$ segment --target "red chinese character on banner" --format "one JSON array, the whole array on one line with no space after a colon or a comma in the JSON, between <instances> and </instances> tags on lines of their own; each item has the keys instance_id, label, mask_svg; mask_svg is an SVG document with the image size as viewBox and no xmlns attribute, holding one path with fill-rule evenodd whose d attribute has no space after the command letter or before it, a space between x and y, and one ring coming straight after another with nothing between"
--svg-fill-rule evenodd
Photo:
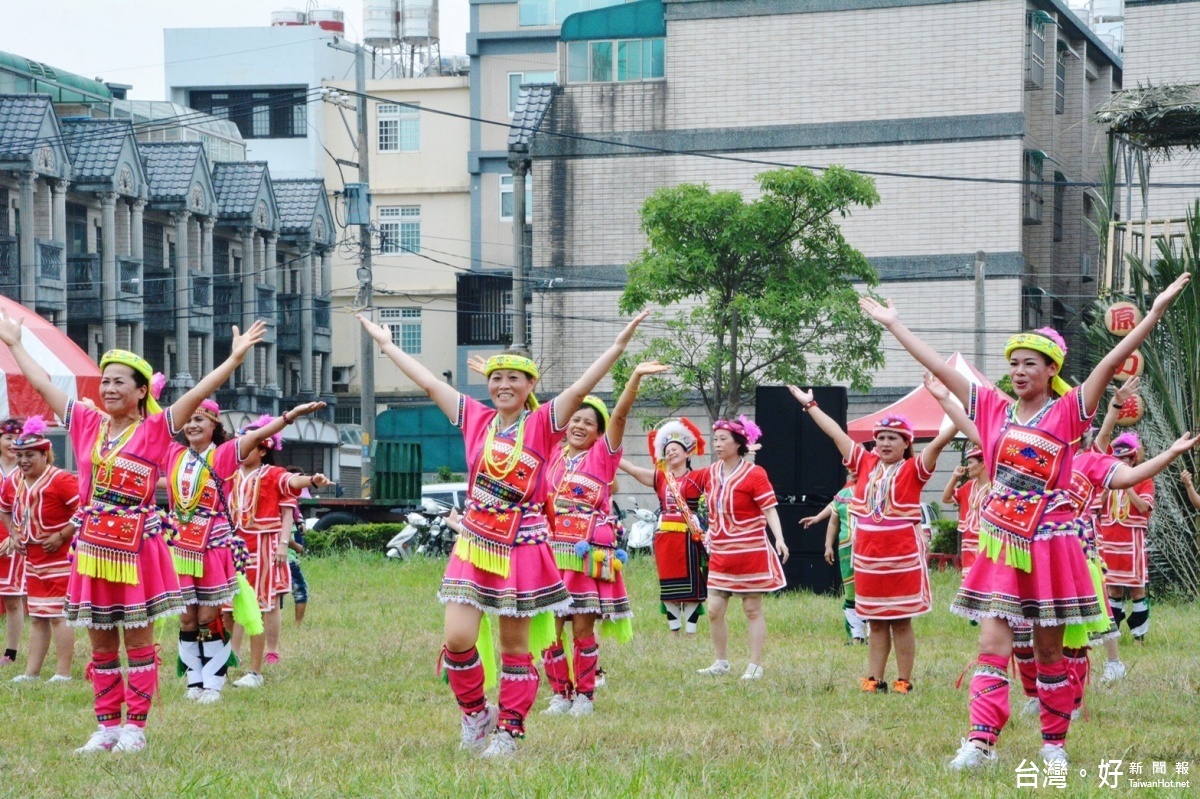
<instances>
[{"instance_id":1,"label":"red chinese character on banner","mask_svg":"<svg viewBox=\"0 0 1200 799\"><path fill-rule=\"evenodd\" d=\"M1141 398L1137 396L1133 396L1126 400L1120 408L1116 424L1123 427L1131 426L1139 422L1143 417L1145 413L1145 405Z\"/></svg>"},{"instance_id":2,"label":"red chinese character on banner","mask_svg":"<svg viewBox=\"0 0 1200 799\"><path fill-rule=\"evenodd\" d=\"M1141 374L1145 366L1143 357L1139 350L1135 350L1124 362L1117 370L1114 376L1115 380L1124 381Z\"/></svg>"},{"instance_id":3,"label":"red chinese character on banner","mask_svg":"<svg viewBox=\"0 0 1200 799\"><path fill-rule=\"evenodd\" d=\"M1133 303L1127 302L1113 303L1106 311L1105 318L1107 330L1115 336L1123 337L1133 330L1140 321L1142 317L1141 311Z\"/></svg>"}]
</instances>

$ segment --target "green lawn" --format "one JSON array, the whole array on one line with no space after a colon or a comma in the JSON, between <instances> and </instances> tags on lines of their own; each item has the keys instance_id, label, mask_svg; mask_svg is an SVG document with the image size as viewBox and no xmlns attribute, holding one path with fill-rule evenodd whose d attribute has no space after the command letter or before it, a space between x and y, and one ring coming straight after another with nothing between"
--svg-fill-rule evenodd
<instances>
[{"instance_id":1,"label":"green lawn","mask_svg":"<svg viewBox=\"0 0 1200 799\"><path fill-rule=\"evenodd\" d=\"M74 683L67 687L0 683L0 797L375 797L754 797L1114 795L1096 779L1100 760L1140 761L1147 776L1153 760L1167 761L1170 779L1178 761L1190 761L1192 791L1127 790L1134 794L1200 795L1200 669L1196 605L1155 606L1149 644L1124 649L1131 676L1117 688L1089 690L1089 720L1074 724L1068 746L1073 763L1066 790L1017 790L1015 768L1041 745L1035 719L1016 717L1002 736L1000 765L992 774L959 776L944 770L966 728L966 691L953 685L974 654L974 629L947 611L958 574L934 574L935 612L917 621L918 655L914 695L861 695L856 684L865 666L865 648L844 646L839 601L794 592L771 598L766 605L769 630L765 680L747 686L736 678L745 665L745 628L739 612L731 614L731 658L736 677L716 680L694 673L713 660L704 621L696 641L669 637L658 613L653 564L647 557L634 560L626 571L638 616L634 643L602 650L610 685L599 692L593 718L539 718L547 697L544 685L524 743L514 762L488 763L458 752L458 713L449 688L433 675L440 641L440 607L434 597L444 562L394 563L375 556L354 554L304 561L313 601L303 629L284 623L283 663L268 672L266 688L256 692L229 689L220 704L201 708L184 701L172 668L163 668L162 695L150 718L148 749L137 755L76 758L71 753L93 730L90 686L81 680L86 646L80 633ZM161 629L165 663L173 666L175 626Z\"/></svg>"}]
</instances>

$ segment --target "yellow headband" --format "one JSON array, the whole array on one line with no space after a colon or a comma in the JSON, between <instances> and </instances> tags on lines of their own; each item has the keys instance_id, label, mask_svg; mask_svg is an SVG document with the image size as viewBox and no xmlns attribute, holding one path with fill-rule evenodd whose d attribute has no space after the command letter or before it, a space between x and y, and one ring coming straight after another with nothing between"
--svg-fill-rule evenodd
<instances>
[{"instance_id":1,"label":"yellow headband","mask_svg":"<svg viewBox=\"0 0 1200 799\"><path fill-rule=\"evenodd\" d=\"M489 377L493 372L503 369L513 370L522 372L530 376L536 381L540 377L536 364L530 358L510 353L501 353L488 358L485 364L484 371L485 377ZM526 407L531 411L535 410L540 406L535 396L532 392L526 400Z\"/></svg>"},{"instance_id":2,"label":"yellow headband","mask_svg":"<svg viewBox=\"0 0 1200 799\"><path fill-rule=\"evenodd\" d=\"M588 395L582 400L581 407L589 407L596 411L603 424L603 430L607 430L610 420L610 415L604 403L599 398L592 395Z\"/></svg>"},{"instance_id":3,"label":"yellow headband","mask_svg":"<svg viewBox=\"0 0 1200 799\"><path fill-rule=\"evenodd\" d=\"M1005 346L1004 354L1006 359L1010 358L1012 352L1018 349L1029 349L1043 354L1050 358L1061 370L1065 357L1065 352L1058 344L1048 337L1035 333L1020 333L1011 337ZM1064 395L1072 388L1061 376L1055 375L1050 382L1050 388L1060 396Z\"/></svg>"},{"instance_id":4,"label":"yellow headband","mask_svg":"<svg viewBox=\"0 0 1200 799\"><path fill-rule=\"evenodd\" d=\"M149 414L158 413L162 410L154 396L151 386L154 378L154 370L147 361L129 350L113 349L105 353L100 362L101 371L109 364L119 364L127 366L144 377L147 382L146 409Z\"/></svg>"}]
</instances>

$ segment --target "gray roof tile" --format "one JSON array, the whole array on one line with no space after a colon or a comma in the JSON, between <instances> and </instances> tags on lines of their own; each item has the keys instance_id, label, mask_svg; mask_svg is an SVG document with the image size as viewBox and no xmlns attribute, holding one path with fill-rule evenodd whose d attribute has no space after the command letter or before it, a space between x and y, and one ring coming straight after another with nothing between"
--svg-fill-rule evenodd
<instances>
[{"instance_id":1,"label":"gray roof tile","mask_svg":"<svg viewBox=\"0 0 1200 799\"><path fill-rule=\"evenodd\" d=\"M530 140L539 128L552 102L555 84L532 84L521 87L508 137L508 144L510 148L515 144L528 146Z\"/></svg>"},{"instance_id":2,"label":"gray roof tile","mask_svg":"<svg viewBox=\"0 0 1200 799\"><path fill-rule=\"evenodd\" d=\"M61 124L65 143L73 168L73 177L76 182L86 183L98 181L111 181L115 176L125 139L133 139L132 125L126 120L98 119L62 119Z\"/></svg>"},{"instance_id":3,"label":"gray roof tile","mask_svg":"<svg viewBox=\"0 0 1200 799\"><path fill-rule=\"evenodd\" d=\"M22 160L28 158L37 146L46 142L39 142L38 136L47 110L52 108L50 97L45 95L22 94L24 95L0 95L0 160Z\"/></svg>"},{"instance_id":4,"label":"gray roof tile","mask_svg":"<svg viewBox=\"0 0 1200 799\"><path fill-rule=\"evenodd\" d=\"M202 150L202 144L198 142L159 142L153 143L143 142L138 145L149 184L151 201L163 201L186 200L190 187L196 163Z\"/></svg>"},{"instance_id":5,"label":"gray roof tile","mask_svg":"<svg viewBox=\"0 0 1200 799\"><path fill-rule=\"evenodd\" d=\"M234 217L248 217L253 215L255 203L263 177L267 170L267 162L216 162L213 166L213 186L217 197L221 218Z\"/></svg>"},{"instance_id":6,"label":"gray roof tile","mask_svg":"<svg viewBox=\"0 0 1200 799\"><path fill-rule=\"evenodd\" d=\"M321 198L325 190L323 179L278 179L273 181L273 186L279 211L281 230L283 234L308 232L312 227Z\"/></svg>"}]
</instances>

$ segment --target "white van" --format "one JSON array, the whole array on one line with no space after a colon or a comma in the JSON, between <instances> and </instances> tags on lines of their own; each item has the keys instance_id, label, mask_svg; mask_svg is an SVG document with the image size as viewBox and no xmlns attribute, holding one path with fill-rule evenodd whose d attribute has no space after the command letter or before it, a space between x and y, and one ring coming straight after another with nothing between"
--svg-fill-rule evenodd
<instances>
[{"instance_id":1,"label":"white van","mask_svg":"<svg viewBox=\"0 0 1200 799\"><path fill-rule=\"evenodd\" d=\"M462 512L468 493L468 484L464 482L454 482L452 483L435 483L423 485L421 491L422 499L429 498L456 509Z\"/></svg>"}]
</instances>

